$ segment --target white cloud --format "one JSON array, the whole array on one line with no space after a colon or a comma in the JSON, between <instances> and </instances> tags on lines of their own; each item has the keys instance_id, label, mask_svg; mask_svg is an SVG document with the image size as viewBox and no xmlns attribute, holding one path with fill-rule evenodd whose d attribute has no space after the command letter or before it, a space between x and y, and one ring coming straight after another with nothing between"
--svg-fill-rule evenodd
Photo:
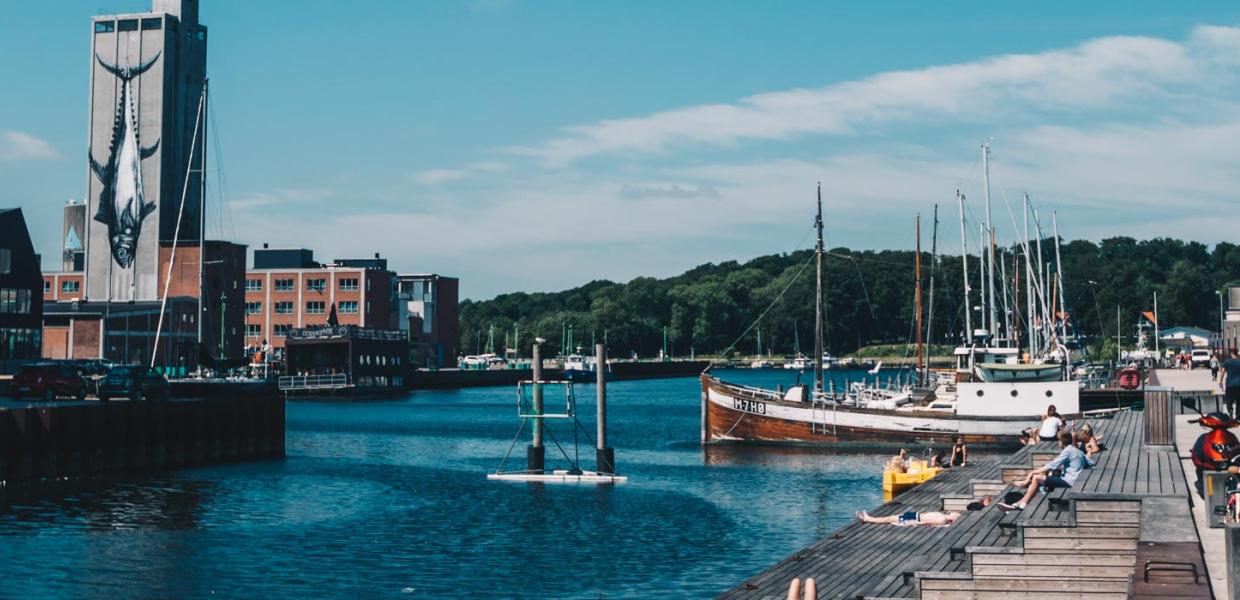
<instances>
[{"instance_id":1,"label":"white cloud","mask_svg":"<svg viewBox=\"0 0 1240 600\"><path fill-rule=\"evenodd\" d=\"M54 159L60 157L59 153L46 141L24 132L11 130L0 133L0 161L12 161L32 159Z\"/></svg>"},{"instance_id":2,"label":"white cloud","mask_svg":"<svg viewBox=\"0 0 1240 600\"><path fill-rule=\"evenodd\" d=\"M430 186L462 180L481 174L499 174L511 169L506 163L490 161L481 161L469 164L457 169L433 169L419 172L414 175L414 180L419 184Z\"/></svg>"},{"instance_id":3,"label":"white cloud","mask_svg":"<svg viewBox=\"0 0 1240 600\"><path fill-rule=\"evenodd\" d=\"M562 166L587 157L609 154L637 156L697 145L726 147L753 140L786 140L809 134L847 135L875 125L931 119L984 122L1001 116L1039 111L1074 113L1105 109L1121 102L1181 97L1184 86L1212 83L1216 65L1240 62L1240 28L1198 27L1185 43L1146 37L1105 37L1088 41L1072 48L1032 54L1013 54L965 63L878 74L861 80L838 83L815 89L799 89L754 95L735 102L693 106L631 118L612 119L566 128L564 135L536 145L509 149L516 154L535 157L552 166Z\"/></svg>"}]
</instances>

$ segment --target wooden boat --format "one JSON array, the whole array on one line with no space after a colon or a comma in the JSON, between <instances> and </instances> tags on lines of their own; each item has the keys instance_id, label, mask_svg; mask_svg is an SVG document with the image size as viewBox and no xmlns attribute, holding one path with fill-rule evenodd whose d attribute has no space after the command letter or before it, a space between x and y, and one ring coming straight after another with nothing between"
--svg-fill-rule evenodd
<instances>
[{"instance_id":1,"label":"wooden boat","mask_svg":"<svg viewBox=\"0 0 1240 600\"><path fill-rule=\"evenodd\" d=\"M1063 365L1052 363L1035 364L1023 363L978 363L974 370L978 378L987 382L1005 382L1054 381L1063 379Z\"/></svg>"},{"instance_id":2,"label":"wooden boat","mask_svg":"<svg viewBox=\"0 0 1240 600\"><path fill-rule=\"evenodd\" d=\"M860 446L893 446L949 445L955 436L976 447L1018 446L1021 432L1038 424L1048 405L1054 404L1060 413L1070 419L1080 413L1080 387L1076 381L976 381L974 367L985 362L1000 363L999 356L1019 356L1019 348L991 348L985 336L981 345L972 343L956 351L956 381L939 387L943 393L920 393L869 399L862 394L834 395L823 389L823 280L822 276L823 232L821 193L819 189L817 220L817 283L814 387L800 385L782 393L725 382L705 371L701 376L701 434L703 443L726 441L793 444L854 444Z\"/></svg>"}]
</instances>

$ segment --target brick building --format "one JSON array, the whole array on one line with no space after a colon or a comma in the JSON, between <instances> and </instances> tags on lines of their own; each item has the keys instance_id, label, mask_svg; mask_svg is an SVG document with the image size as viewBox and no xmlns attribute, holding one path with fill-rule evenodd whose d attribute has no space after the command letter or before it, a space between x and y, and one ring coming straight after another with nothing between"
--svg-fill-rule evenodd
<instances>
[{"instance_id":1,"label":"brick building","mask_svg":"<svg viewBox=\"0 0 1240 600\"><path fill-rule=\"evenodd\" d=\"M328 324L328 319L334 306L338 324L381 329L396 329L394 306L395 275L387 269L387 262L377 255L372 259L340 259L329 265L315 262L312 251L307 249L276 249L265 246L254 250L253 267L247 273L245 283L245 338L247 347L271 346L279 356L290 329Z\"/></svg>"}]
</instances>

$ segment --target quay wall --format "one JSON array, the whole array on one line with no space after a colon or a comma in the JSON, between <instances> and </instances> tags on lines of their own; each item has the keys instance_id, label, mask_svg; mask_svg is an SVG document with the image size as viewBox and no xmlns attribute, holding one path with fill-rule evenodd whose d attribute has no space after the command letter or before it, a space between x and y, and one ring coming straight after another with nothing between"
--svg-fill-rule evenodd
<instances>
[{"instance_id":1,"label":"quay wall","mask_svg":"<svg viewBox=\"0 0 1240 600\"><path fill-rule=\"evenodd\" d=\"M282 457L285 453L285 400L274 398L217 398L144 402L68 402L49 405L0 407L0 491L47 482L106 475L128 471L156 470L261 458Z\"/></svg>"}]
</instances>

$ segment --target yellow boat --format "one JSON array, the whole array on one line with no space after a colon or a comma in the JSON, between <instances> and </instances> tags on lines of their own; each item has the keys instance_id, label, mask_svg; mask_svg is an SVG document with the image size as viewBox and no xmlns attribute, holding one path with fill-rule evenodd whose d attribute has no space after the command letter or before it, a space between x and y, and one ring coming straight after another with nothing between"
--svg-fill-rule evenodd
<instances>
[{"instance_id":1,"label":"yellow boat","mask_svg":"<svg viewBox=\"0 0 1240 600\"><path fill-rule=\"evenodd\" d=\"M928 460L911 460L907 472L883 471L883 487L885 500L889 501L899 494L936 476L942 469L938 467L931 467Z\"/></svg>"}]
</instances>

